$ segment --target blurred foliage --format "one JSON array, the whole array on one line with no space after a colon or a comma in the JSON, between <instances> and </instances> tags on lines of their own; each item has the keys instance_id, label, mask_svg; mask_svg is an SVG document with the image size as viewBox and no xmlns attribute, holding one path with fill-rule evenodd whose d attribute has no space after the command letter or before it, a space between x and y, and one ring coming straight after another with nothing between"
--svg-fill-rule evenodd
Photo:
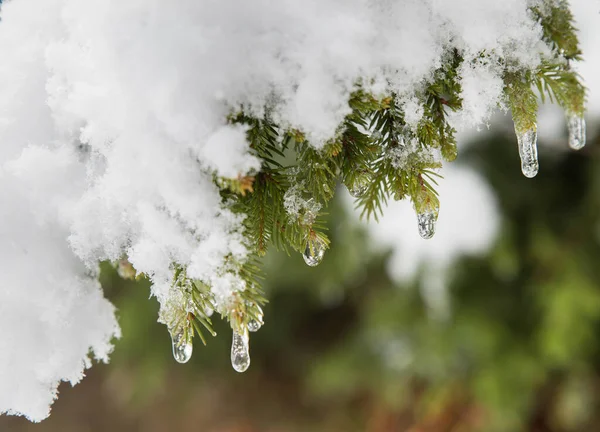
<instances>
[{"instance_id":1,"label":"blurred foliage","mask_svg":"<svg viewBox=\"0 0 600 432\"><path fill-rule=\"evenodd\" d=\"M269 252L264 260L268 277L264 284L270 302L265 308L265 326L251 337L252 367L243 375L232 371L229 359L230 327L215 319L215 330L228 337L211 338L206 348L197 343L190 363L178 366L171 356L169 335L165 327L156 323L158 304L149 298L149 282L121 280L111 265L103 264L101 281L107 296L117 305L123 333L108 366L96 365L82 384L72 389L64 385L51 417L39 426L18 418L0 418L0 430L21 431L133 431L194 430L228 432L276 431L543 432L591 432L600 430L600 265L600 163L598 142L590 142L582 152L576 153L541 145L542 170L533 180L522 177L513 141L497 134L467 148L456 162L474 166L485 176L496 194L503 219L497 242L486 256L464 256L453 268L446 281L451 301L450 317L433 316L423 297L423 277L399 287L385 273L387 253L372 247L365 232L337 201L330 208L327 222L333 246L319 268L307 268L300 255Z\"/></svg>"}]
</instances>

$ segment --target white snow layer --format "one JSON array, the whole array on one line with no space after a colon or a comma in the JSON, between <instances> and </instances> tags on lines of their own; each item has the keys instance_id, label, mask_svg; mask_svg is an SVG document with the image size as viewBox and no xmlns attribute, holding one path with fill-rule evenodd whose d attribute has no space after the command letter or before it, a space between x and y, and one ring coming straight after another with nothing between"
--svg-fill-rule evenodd
<instances>
[{"instance_id":1,"label":"white snow layer","mask_svg":"<svg viewBox=\"0 0 600 432\"><path fill-rule=\"evenodd\" d=\"M393 90L411 104L415 90L443 61L445 47L460 47L468 63L483 50L533 68L545 47L539 42L540 27L529 18L525 8L535 0L482 1L478 0L218 0L7 0L2 4L0 29L0 210L2 214L0 253L0 412L25 415L37 422L47 416L59 381L77 382L90 364L89 355L105 360L111 348L110 339L119 333L113 310L92 278L99 260L128 256L136 269L153 277L153 294L163 303L168 296L172 261L188 266L188 275L211 284L223 300L239 283L223 270L226 255L243 260L247 253L240 233L241 219L223 207L211 175L236 176L259 166L243 139L243 130L226 124L225 115L241 104L258 115L267 102L273 104L276 121L302 129L317 147L330 138L348 110L347 99L358 77L371 78L373 92ZM492 63L462 70L466 111L454 118L456 128L485 122L500 98L499 70Z\"/></svg>"}]
</instances>

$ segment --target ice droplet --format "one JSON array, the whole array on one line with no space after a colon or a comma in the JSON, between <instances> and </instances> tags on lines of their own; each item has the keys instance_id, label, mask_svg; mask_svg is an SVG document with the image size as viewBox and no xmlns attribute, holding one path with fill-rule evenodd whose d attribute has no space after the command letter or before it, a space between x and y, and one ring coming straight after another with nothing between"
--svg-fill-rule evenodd
<instances>
[{"instance_id":1,"label":"ice droplet","mask_svg":"<svg viewBox=\"0 0 600 432\"><path fill-rule=\"evenodd\" d=\"M250 332L256 332L261 328L262 324L258 321L254 319L251 319L248 323L247 327Z\"/></svg>"},{"instance_id":2,"label":"ice droplet","mask_svg":"<svg viewBox=\"0 0 600 432\"><path fill-rule=\"evenodd\" d=\"M359 176L355 178L355 179L352 185L348 189L351 196L355 198L359 198L364 195L368 188L370 181L367 176Z\"/></svg>"},{"instance_id":3,"label":"ice droplet","mask_svg":"<svg viewBox=\"0 0 600 432\"><path fill-rule=\"evenodd\" d=\"M256 318L250 318L248 322L247 327L250 332L257 332L261 328L264 323L264 317L262 308L257 304L253 304L256 309L256 315L255 313ZM252 307L253 303L247 301L247 307Z\"/></svg>"},{"instance_id":4,"label":"ice droplet","mask_svg":"<svg viewBox=\"0 0 600 432\"><path fill-rule=\"evenodd\" d=\"M171 335L172 340L172 344L173 356L178 363L185 363L189 361L192 355L193 347L191 337L184 341L184 334L182 331Z\"/></svg>"},{"instance_id":5,"label":"ice droplet","mask_svg":"<svg viewBox=\"0 0 600 432\"><path fill-rule=\"evenodd\" d=\"M431 239L435 232L435 225L437 217L435 213L431 211L420 213L417 216L418 224L418 228L420 236L424 239Z\"/></svg>"},{"instance_id":6,"label":"ice droplet","mask_svg":"<svg viewBox=\"0 0 600 432\"><path fill-rule=\"evenodd\" d=\"M245 330L243 334L235 331L233 331L233 337L231 351L231 362L234 369L235 370L240 373L246 371L250 365L249 344L249 338L248 334Z\"/></svg>"},{"instance_id":7,"label":"ice droplet","mask_svg":"<svg viewBox=\"0 0 600 432\"><path fill-rule=\"evenodd\" d=\"M316 237L313 239L309 239L303 256L304 260L306 264L312 267L316 266L322 261L325 251L325 244L320 238Z\"/></svg>"},{"instance_id":8,"label":"ice droplet","mask_svg":"<svg viewBox=\"0 0 600 432\"><path fill-rule=\"evenodd\" d=\"M521 162L522 173L528 178L532 178L537 175L539 168L537 149L537 132L533 128L523 133L517 132L518 145Z\"/></svg>"},{"instance_id":9,"label":"ice droplet","mask_svg":"<svg viewBox=\"0 0 600 432\"><path fill-rule=\"evenodd\" d=\"M572 114L567 117L568 135L568 142L571 149L575 150L579 150L585 146L586 142L586 125L584 117L576 114Z\"/></svg>"}]
</instances>

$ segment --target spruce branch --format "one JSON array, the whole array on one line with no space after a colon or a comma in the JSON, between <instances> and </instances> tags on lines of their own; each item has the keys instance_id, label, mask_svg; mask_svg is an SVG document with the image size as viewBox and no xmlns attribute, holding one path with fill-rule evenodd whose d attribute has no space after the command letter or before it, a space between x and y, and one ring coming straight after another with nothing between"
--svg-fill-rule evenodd
<instances>
[{"instance_id":1,"label":"spruce branch","mask_svg":"<svg viewBox=\"0 0 600 432\"><path fill-rule=\"evenodd\" d=\"M458 69L464 60L455 49L449 56L447 63L435 73L435 81L427 86L425 93L424 115L418 129L418 135L421 143L429 143L429 147L440 149L445 160L452 161L456 158L457 154L456 140L454 135L457 131L447 122L446 109L457 111L462 109L461 86L458 80Z\"/></svg>"},{"instance_id":2,"label":"spruce branch","mask_svg":"<svg viewBox=\"0 0 600 432\"><path fill-rule=\"evenodd\" d=\"M566 0L543 0L539 6L532 7L531 11L533 15L541 24L543 31L543 38L556 53L568 60L580 60L582 54L580 49L573 15Z\"/></svg>"},{"instance_id":3,"label":"spruce branch","mask_svg":"<svg viewBox=\"0 0 600 432\"><path fill-rule=\"evenodd\" d=\"M558 103L566 112L579 115L583 115L585 108L585 99L586 91L578 74L571 70L565 62L558 62L544 61L537 71L534 77L535 84L543 102L547 96L550 101Z\"/></svg>"},{"instance_id":4,"label":"spruce branch","mask_svg":"<svg viewBox=\"0 0 600 432\"><path fill-rule=\"evenodd\" d=\"M445 161L453 161L457 155L456 131L449 118L449 113L462 110L462 90L459 72L465 60L457 49L449 49L431 80L416 88L411 100L417 99L422 111L421 119L415 124L407 124L404 99L391 91L383 97L369 94L359 81L348 101L350 111L329 141L319 148L314 147L300 129L283 128L266 115L256 119L242 107L228 118L231 123L245 125L250 151L261 161L260 170L233 178L214 178L225 205L236 213L244 216L243 233L250 256L243 262L228 261L228 270L243 282L243 287L234 291L229 305L219 312L239 335L247 334L250 322L262 323L262 306L267 302L261 290L260 257L264 256L272 245L278 250L300 252L312 260L331 246L324 221L325 212L340 182L351 191L357 189L356 204L362 217L379 219L389 199L410 199L418 215L419 229L425 238L431 238L440 203L436 188L442 163L433 156L438 150ZM569 114L583 115L585 107L585 89L569 62L581 58L572 16L563 0L547 0L530 10L543 28L544 39L554 51L550 58L541 58L539 68L528 70L503 58L494 60L504 65L504 100L512 115L520 142L521 157L530 157L533 164L537 164L535 145L537 122L538 97L558 103ZM180 307L166 324L183 332L185 337L195 333L205 342L204 332L214 334L208 312L214 303L209 286L203 282L187 280L184 267L177 267L174 287L193 307ZM482 52L478 62L496 58L491 54Z\"/></svg>"}]
</instances>

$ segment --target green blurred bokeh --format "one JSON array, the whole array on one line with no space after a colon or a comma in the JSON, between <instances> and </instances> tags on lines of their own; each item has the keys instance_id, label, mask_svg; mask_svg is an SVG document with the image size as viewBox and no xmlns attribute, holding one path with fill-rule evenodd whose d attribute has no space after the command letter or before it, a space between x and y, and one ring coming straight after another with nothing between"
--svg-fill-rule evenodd
<instances>
[{"instance_id":1,"label":"green blurred bokeh","mask_svg":"<svg viewBox=\"0 0 600 432\"><path fill-rule=\"evenodd\" d=\"M448 281L452 313L448 319L432 319L421 293L421 277L410 285L396 286L385 273L386 254L373 247L364 229L348 216L338 201L330 209L330 235L333 246L319 268L308 268L300 257L270 252L265 261L265 289L270 302L265 309L265 326L251 337L252 366L244 375L234 372L229 363L230 329L217 319L217 335L206 347L196 344L191 362L180 366L171 358L170 339L165 327L157 323L157 301L149 298L149 283L121 280L111 265L103 264L102 281L106 295L116 305L124 337L116 343L110 365L95 365L81 384L73 388L64 383L49 419L37 425L15 417L0 417L0 431L208 431L212 432L295 431L445 432L470 431L600 432L600 264L600 143L591 141L581 153L566 152L540 146L541 171L534 180L520 175L518 153L512 136L496 136L474 144L460 155L457 164L469 164L480 171L497 195L502 221L497 241L485 256L462 257L452 269Z\"/></svg>"}]
</instances>

